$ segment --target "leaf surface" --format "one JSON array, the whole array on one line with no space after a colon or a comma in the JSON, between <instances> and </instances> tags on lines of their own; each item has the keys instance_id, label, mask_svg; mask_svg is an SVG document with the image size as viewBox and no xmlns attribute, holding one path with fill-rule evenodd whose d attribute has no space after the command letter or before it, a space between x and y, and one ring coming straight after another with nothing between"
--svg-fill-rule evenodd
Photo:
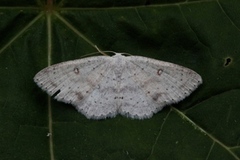
<instances>
[{"instance_id":1,"label":"leaf surface","mask_svg":"<svg viewBox=\"0 0 240 160\"><path fill-rule=\"evenodd\" d=\"M10 1L0 1L0 132L0 156L2 160L15 159L52 159L66 159L70 160L85 159L203 159L240 159L240 99L240 60L240 17L240 0L202 0L197 1L163 0L130 2L101 0L95 1L50 1ZM90 53L96 52L95 44L102 50L110 50L144 56L175 63L193 69L203 77L203 84L187 98L181 102L164 108L150 119L142 120L134 120L119 116L115 118L98 121L94 120L89 120L75 110L73 106L55 101L37 87L33 80L34 75L43 68L56 63L80 58Z\"/></svg>"}]
</instances>

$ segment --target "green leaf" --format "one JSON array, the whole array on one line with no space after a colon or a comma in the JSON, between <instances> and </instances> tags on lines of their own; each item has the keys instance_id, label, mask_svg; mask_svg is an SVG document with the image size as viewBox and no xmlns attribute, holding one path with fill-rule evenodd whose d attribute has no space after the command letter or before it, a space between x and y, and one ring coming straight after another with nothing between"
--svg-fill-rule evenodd
<instances>
[{"instance_id":1,"label":"green leaf","mask_svg":"<svg viewBox=\"0 0 240 160\"><path fill-rule=\"evenodd\" d=\"M173 0L137 1L139 2L102 0L94 1L54 1L53 5L51 1L15 1L9 0L0 2L0 124L0 156L2 160L17 159L42 160L65 159L69 160L88 159L167 159L221 159L225 160L240 159L240 82L240 44L240 0L211 0L187 1ZM123 117L119 115L115 118L103 120L89 120L75 110L73 106L56 101L36 86L33 80L34 75L43 68L56 63L79 58L95 51L94 44L102 50L110 50L144 56L175 63L193 69L203 77L203 84L187 98L181 102L164 108L150 119L142 120L135 120Z\"/></svg>"}]
</instances>

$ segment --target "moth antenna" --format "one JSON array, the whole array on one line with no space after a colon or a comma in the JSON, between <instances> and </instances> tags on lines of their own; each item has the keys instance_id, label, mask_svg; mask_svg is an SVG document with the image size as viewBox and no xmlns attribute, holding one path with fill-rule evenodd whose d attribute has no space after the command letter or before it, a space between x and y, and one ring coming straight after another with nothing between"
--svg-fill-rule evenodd
<instances>
[{"instance_id":1,"label":"moth antenna","mask_svg":"<svg viewBox=\"0 0 240 160\"><path fill-rule=\"evenodd\" d=\"M100 50L97 46L96 44L95 47L99 53L104 54L102 55L109 56L107 54Z\"/></svg>"}]
</instances>

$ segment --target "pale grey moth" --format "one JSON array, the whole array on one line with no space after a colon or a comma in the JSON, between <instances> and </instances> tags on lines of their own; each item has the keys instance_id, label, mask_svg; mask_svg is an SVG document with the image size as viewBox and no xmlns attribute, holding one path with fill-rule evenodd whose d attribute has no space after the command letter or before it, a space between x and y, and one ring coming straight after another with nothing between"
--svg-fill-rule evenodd
<instances>
[{"instance_id":1,"label":"pale grey moth","mask_svg":"<svg viewBox=\"0 0 240 160\"><path fill-rule=\"evenodd\" d=\"M59 63L43 69L35 75L34 80L40 88L47 92L50 96L55 95L56 100L71 104L76 107L76 109L90 119L104 119L108 117L114 117L118 114L135 119L143 119L152 117L153 114L161 110L164 106L181 101L197 88L202 82L201 76L194 71L179 65L140 56L126 56L123 54L114 52L115 56L97 56Z\"/></svg>"}]
</instances>

